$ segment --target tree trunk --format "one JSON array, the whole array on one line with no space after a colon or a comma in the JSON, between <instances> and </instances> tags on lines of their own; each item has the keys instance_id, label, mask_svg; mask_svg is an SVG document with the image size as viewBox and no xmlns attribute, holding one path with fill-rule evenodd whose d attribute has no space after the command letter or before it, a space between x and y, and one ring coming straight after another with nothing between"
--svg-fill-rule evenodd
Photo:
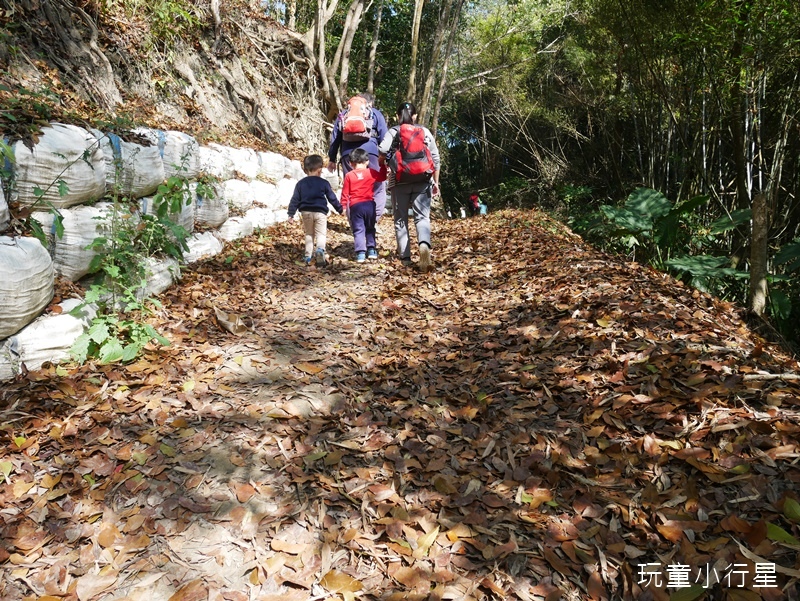
<instances>
[{"instance_id":1,"label":"tree trunk","mask_svg":"<svg viewBox=\"0 0 800 601\"><path fill-rule=\"evenodd\" d=\"M453 6L454 0L446 0L444 8L439 20L434 36L431 52L430 62L423 90L422 96L418 104L419 118L419 122L423 125L428 126L428 116L431 111L429 106L435 77L442 49L444 34L450 24L450 14Z\"/></svg>"},{"instance_id":2,"label":"tree trunk","mask_svg":"<svg viewBox=\"0 0 800 601\"><path fill-rule=\"evenodd\" d=\"M419 38L424 0L415 0L415 6L412 25L411 53L410 62L410 68L406 100L410 101L414 99L416 94L416 81L417 59L419 44Z\"/></svg>"},{"instance_id":3,"label":"tree trunk","mask_svg":"<svg viewBox=\"0 0 800 601\"><path fill-rule=\"evenodd\" d=\"M297 4L297 0L286 0L285 9L285 15L286 27L291 30L296 30L296 20Z\"/></svg>"},{"instance_id":4,"label":"tree trunk","mask_svg":"<svg viewBox=\"0 0 800 601\"><path fill-rule=\"evenodd\" d=\"M338 97L337 101L341 106L341 100L346 97L349 74L349 61L353 40L356 32L360 24L364 7L364 0L353 0L348 12L339 45L329 70L329 75L335 78L337 71L339 74L339 80L335 87L338 91Z\"/></svg>"},{"instance_id":5,"label":"tree trunk","mask_svg":"<svg viewBox=\"0 0 800 601\"><path fill-rule=\"evenodd\" d=\"M327 114L330 119L337 114L340 101L337 88L331 85L326 58L325 45L325 28L336 8L339 0L331 0L329 5L326 0L317 0L317 11L313 28L300 37L306 48L306 52L310 52L318 70L322 87L323 100L327 105Z\"/></svg>"},{"instance_id":6,"label":"tree trunk","mask_svg":"<svg viewBox=\"0 0 800 601\"><path fill-rule=\"evenodd\" d=\"M765 310L768 296L767 275L769 219L766 194L760 193L754 196L752 210L753 214L750 256L750 274L749 309L758 316L762 316Z\"/></svg>"},{"instance_id":7,"label":"tree trunk","mask_svg":"<svg viewBox=\"0 0 800 601\"><path fill-rule=\"evenodd\" d=\"M368 65L367 92L374 95L374 85L375 67L382 15L384 0L379 0L376 10L376 16L372 39L369 52Z\"/></svg>"},{"instance_id":8,"label":"tree trunk","mask_svg":"<svg viewBox=\"0 0 800 601\"><path fill-rule=\"evenodd\" d=\"M744 40L749 13L749 8L745 2L740 2L739 12L733 45L731 49L731 61L736 71L730 95L730 123L732 138L732 151L734 159L735 173L736 205L738 209L747 209L750 205L750 196L747 184L747 168L745 131L746 109L745 97L742 88L741 64Z\"/></svg>"},{"instance_id":9,"label":"tree trunk","mask_svg":"<svg viewBox=\"0 0 800 601\"><path fill-rule=\"evenodd\" d=\"M447 78L452 50L457 31L464 0L457 0L457 4L454 12L454 16L444 56L441 75L434 109L430 129L435 134L438 127L438 122L440 111L447 85Z\"/></svg>"}]
</instances>

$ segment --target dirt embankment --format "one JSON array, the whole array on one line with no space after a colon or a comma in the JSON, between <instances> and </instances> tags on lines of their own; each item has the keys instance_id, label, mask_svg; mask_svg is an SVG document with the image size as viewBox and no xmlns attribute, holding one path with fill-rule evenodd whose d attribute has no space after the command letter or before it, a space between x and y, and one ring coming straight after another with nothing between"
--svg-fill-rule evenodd
<instances>
[{"instance_id":1,"label":"dirt embankment","mask_svg":"<svg viewBox=\"0 0 800 601\"><path fill-rule=\"evenodd\" d=\"M171 28L161 31L141 13L126 13L122 2L99 9L97 3L62 0L1 0L0 21L0 132L10 137L29 135L38 120L90 121L118 128L131 124L185 131L200 139L281 152L293 156L318 148L325 140L324 118L316 104L316 82L307 64L300 62L281 26L265 16L255 3L225 2L218 11L200 1L184 19L176 18Z\"/></svg>"}]
</instances>

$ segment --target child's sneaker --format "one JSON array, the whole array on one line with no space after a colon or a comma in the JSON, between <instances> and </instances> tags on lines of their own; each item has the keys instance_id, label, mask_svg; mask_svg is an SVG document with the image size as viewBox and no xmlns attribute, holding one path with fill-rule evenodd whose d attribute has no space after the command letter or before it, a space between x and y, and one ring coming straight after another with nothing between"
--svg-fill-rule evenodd
<instances>
[{"instance_id":1,"label":"child's sneaker","mask_svg":"<svg viewBox=\"0 0 800 601\"><path fill-rule=\"evenodd\" d=\"M356 262L361 263L365 262L366 258L366 254L364 251L360 251L356 253Z\"/></svg>"},{"instance_id":2,"label":"child's sneaker","mask_svg":"<svg viewBox=\"0 0 800 601\"><path fill-rule=\"evenodd\" d=\"M374 248L368 248L366 257L369 259L378 259L379 257L377 250Z\"/></svg>"},{"instance_id":3,"label":"child's sneaker","mask_svg":"<svg viewBox=\"0 0 800 601\"><path fill-rule=\"evenodd\" d=\"M427 273L430 268L431 264L431 249L427 244L423 243L419 245L419 255L420 257L419 266L422 273Z\"/></svg>"},{"instance_id":4,"label":"child's sneaker","mask_svg":"<svg viewBox=\"0 0 800 601\"><path fill-rule=\"evenodd\" d=\"M324 250L319 247L316 251L316 267L326 267L327 263Z\"/></svg>"},{"instance_id":5,"label":"child's sneaker","mask_svg":"<svg viewBox=\"0 0 800 601\"><path fill-rule=\"evenodd\" d=\"M311 264L312 258L311 256L305 256L303 260L305 265L308 266L312 265Z\"/></svg>"}]
</instances>

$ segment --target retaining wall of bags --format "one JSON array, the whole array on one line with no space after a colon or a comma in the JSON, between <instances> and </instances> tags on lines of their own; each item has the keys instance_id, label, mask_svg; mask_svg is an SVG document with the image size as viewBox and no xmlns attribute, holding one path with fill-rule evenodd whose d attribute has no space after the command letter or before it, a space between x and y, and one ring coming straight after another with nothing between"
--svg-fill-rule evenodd
<instances>
[{"instance_id":1,"label":"retaining wall of bags","mask_svg":"<svg viewBox=\"0 0 800 601\"><path fill-rule=\"evenodd\" d=\"M217 179L213 196L200 195L198 185L191 182L183 210L172 218L191 233L197 227L206 231L190 236L184 262L191 263L222 253L225 244L287 219L287 209L297 181L304 176L301 163L276 153L212 144L201 146L196 139L182 132L138 128L127 142L113 134L57 123L44 128L32 150L20 142L14 143L13 184L8 200L0 186L0 235L7 228L10 218L7 200L36 209L33 214L48 235L47 248L35 238L0 236L0 381L11 379L24 370L37 370L43 363L65 360L74 341L89 326L95 312L88 306L77 316L69 314L81 301L74 299L63 301L57 310L43 315L54 295L54 279L57 275L75 282L88 274L94 253L86 248L96 237L106 234L115 206L102 200L115 193L138 201L140 215L154 212L153 196L164 181L173 176L191 181L207 175ZM148 281L141 296L158 295L180 277L180 265L172 259L148 259ZM52 205L61 214L64 234L56 237ZM336 173L322 172L337 191L341 185Z\"/></svg>"}]
</instances>

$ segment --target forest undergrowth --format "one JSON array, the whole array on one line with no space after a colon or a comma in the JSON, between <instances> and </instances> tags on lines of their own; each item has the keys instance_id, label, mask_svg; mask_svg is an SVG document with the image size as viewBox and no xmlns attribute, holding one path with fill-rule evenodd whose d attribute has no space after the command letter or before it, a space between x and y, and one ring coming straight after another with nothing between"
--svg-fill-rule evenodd
<instances>
[{"instance_id":1,"label":"forest undergrowth","mask_svg":"<svg viewBox=\"0 0 800 601\"><path fill-rule=\"evenodd\" d=\"M335 215L328 224L331 265L323 269L301 265L302 227L290 221L228 246L225 253L186 270L182 282L167 292L153 322L172 343L128 365L49 367L5 385L0 393L0 599L107 601L374 599L772 599L796 598L800 573L800 464L800 372L796 361L748 330L741 311L649 268L604 255L539 212L507 210L484 217L434 223L434 269L426 275L392 260L393 234L389 220L380 223L381 259L355 264L347 223Z\"/></svg>"}]
</instances>

